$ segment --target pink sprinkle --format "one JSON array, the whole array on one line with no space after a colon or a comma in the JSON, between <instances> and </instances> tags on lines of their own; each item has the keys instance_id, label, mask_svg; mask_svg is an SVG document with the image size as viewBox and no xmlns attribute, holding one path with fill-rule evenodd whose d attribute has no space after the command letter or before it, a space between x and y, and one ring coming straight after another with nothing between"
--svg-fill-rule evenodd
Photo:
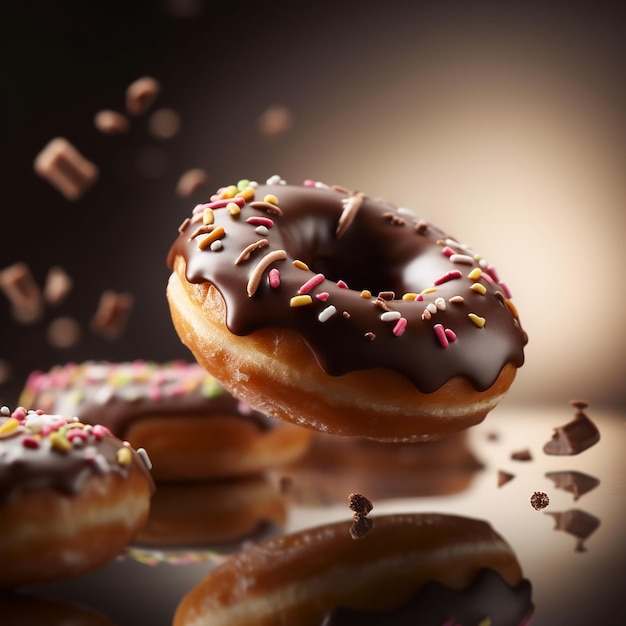
<instances>
[{"instance_id":1,"label":"pink sprinkle","mask_svg":"<svg viewBox=\"0 0 626 626\"><path fill-rule=\"evenodd\" d=\"M489 265L486 269L489 274L494 280L494 281L499 283L500 281L497 270L496 269L493 265Z\"/></svg>"},{"instance_id":2,"label":"pink sprinkle","mask_svg":"<svg viewBox=\"0 0 626 626\"><path fill-rule=\"evenodd\" d=\"M337 281L337 286L340 288L345 289L349 289L348 285L342 280L340 279L341 280Z\"/></svg>"},{"instance_id":3,"label":"pink sprinkle","mask_svg":"<svg viewBox=\"0 0 626 626\"><path fill-rule=\"evenodd\" d=\"M316 299L317 299L323 302L327 300L328 299L330 294L327 292L321 292L315 295Z\"/></svg>"},{"instance_id":4,"label":"pink sprinkle","mask_svg":"<svg viewBox=\"0 0 626 626\"><path fill-rule=\"evenodd\" d=\"M481 276L484 280L490 284L494 284L494 280L493 279L488 273L484 272L483 273Z\"/></svg>"},{"instance_id":5,"label":"pink sprinkle","mask_svg":"<svg viewBox=\"0 0 626 626\"><path fill-rule=\"evenodd\" d=\"M435 324L433 327L436 336L440 343L443 348L448 348L449 342L445 332L445 330L442 324Z\"/></svg>"},{"instance_id":6,"label":"pink sprinkle","mask_svg":"<svg viewBox=\"0 0 626 626\"><path fill-rule=\"evenodd\" d=\"M450 343L456 341L457 337L456 333L452 330L448 328L445 328L444 332L446 337Z\"/></svg>"},{"instance_id":7,"label":"pink sprinkle","mask_svg":"<svg viewBox=\"0 0 626 626\"><path fill-rule=\"evenodd\" d=\"M11 415L14 418L21 422L22 421L26 418L27 414L27 412L25 408L20 406L15 409Z\"/></svg>"},{"instance_id":8,"label":"pink sprinkle","mask_svg":"<svg viewBox=\"0 0 626 626\"><path fill-rule=\"evenodd\" d=\"M445 246L442 250L443 254L449 257L456 253L457 252L448 246Z\"/></svg>"},{"instance_id":9,"label":"pink sprinkle","mask_svg":"<svg viewBox=\"0 0 626 626\"><path fill-rule=\"evenodd\" d=\"M446 282L450 280L457 279L462 277L461 271L457 270L451 270L438 278L434 281L434 285L439 285Z\"/></svg>"},{"instance_id":10,"label":"pink sprinkle","mask_svg":"<svg viewBox=\"0 0 626 626\"><path fill-rule=\"evenodd\" d=\"M401 336L404 332L406 328L407 324L407 319L403 317L401 317L396 323L393 329L393 334L396 336Z\"/></svg>"},{"instance_id":11,"label":"pink sprinkle","mask_svg":"<svg viewBox=\"0 0 626 626\"><path fill-rule=\"evenodd\" d=\"M280 271L276 268L272 268L269 272L268 276L268 280L270 287L275 288L279 287L280 283Z\"/></svg>"},{"instance_id":12,"label":"pink sprinkle","mask_svg":"<svg viewBox=\"0 0 626 626\"><path fill-rule=\"evenodd\" d=\"M512 295L507 285L503 281L499 281L498 283L499 285L503 290L507 298L510 299L512 298Z\"/></svg>"},{"instance_id":13,"label":"pink sprinkle","mask_svg":"<svg viewBox=\"0 0 626 626\"><path fill-rule=\"evenodd\" d=\"M315 181L311 179L307 179L303 181L303 186L310 187L314 187L315 185Z\"/></svg>"},{"instance_id":14,"label":"pink sprinkle","mask_svg":"<svg viewBox=\"0 0 626 626\"><path fill-rule=\"evenodd\" d=\"M298 293L301 294L307 294L312 289L316 286L320 284L325 280L325 276L319 272L307 281L299 288Z\"/></svg>"},{"instance_id":15,"label":"pink sprinkle","mask_svg":"<svg viewBox=\"0 0 626 626\"><path fill-rule=\"evenodd\" d=\"M226 206L231 203L236 203L241 209L245 204L245 198L240 196L238 197L220 199L216 200L204 205L204 208L208 208L215 209L227 207Z\"/></svg>"},{"instance_id":16,"label":"pink sprinkle","mask_svg":"<svg viewBox=\"0 0 626 626\"><path fill-rule=\"evenodd\" d=\"M111 435L111 431L105 426L98 424L93 426L92 433L98 440L102 439L105 435Z\"/></svg>"},{"instance_id":17,"label":"pink sprinkle","mask_svg":"<svg viewBox=\"0 0 626 626\"><path fill-rule=\"evenodd\" d=\"M152 386L148 391L148 396L151 400L155 401L159 401L162 397L162 394L160 390L157 386Z\"/></svg>"},{"instance_id":18,"label":"pink sprinkle","mask_svg":"<svg viewBox=\"0 0 626 626\"><path fill-rule=\"evenodd\" d=\"M245 220L245 222L254 225L262 225L268 228L272 228L274 224L273 220L271 218L263 216L251 216Z\"/></svg>"},{"instance_id":19,"label":"pink sprinkle","mask_svg":"<svg viewBox=\"0 0 626 626\"><path fill-rule=\"evenodd\" d=\"M414 300L420 302L424 300L424 298L422 294L418 294Z\"/></svg>"},{"instance_id":20,"label":"pink sprinkle","mask_svg":"<svg viewBox=\"0 0 626 626\"><path fill-rule=\"evenodd\" d=\"M88 434L83 429L79 428L72 428L67 434L67 438L71 443L75 439L80 439L85 442L88 438Z\"/></svg>"},{"instance_id":21,"label":"pink sprinkle","mask_svg":"<svg viewBox=\"0 0 626 626\"><path fill-rule=\"evenodd\" d=\"M27 436L22 439L22 443L24 447L31 449L35 449L39 448L40 443L37 439L33 437Z\"/></svg>"}]
</instances>

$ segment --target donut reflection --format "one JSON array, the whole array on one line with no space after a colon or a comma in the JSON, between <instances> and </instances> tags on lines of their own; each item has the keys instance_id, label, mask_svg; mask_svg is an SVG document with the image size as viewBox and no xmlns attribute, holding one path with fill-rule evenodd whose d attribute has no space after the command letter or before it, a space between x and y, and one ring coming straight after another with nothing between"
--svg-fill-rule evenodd
<instances>
[{"instance_id":1,"label":"donut reflection","mask_svg":"<svg viewBox=\"0 0 626 626\"><path fill-rule=\"evenodd\" d=\"M147 523L127 551L129 556L150 566L161 562L172 564L187 564L207 560L220 560L224 555L237 550L246 542L259 540L278 533L284 529L287 516L286 506L278 490L261 474L243 478L195 483L174 483L158 484L152 500L150 515Z\"/></svg>"},{"instance_id":2,"label":"donut reflection","mask_svg":"<svg viewBox=\"0 0 626 626\"><path fill-rule=\"evenodd\" d=\"M316 434L308 453L299 460L271 471L272 478L294 502L308 506L344 503L347 494L353 492L365 493L373 499L440 496L457 494L468 489L477 473L485 467L470 448L467 432L461 432L434 441L415 443L390 443L320 434Z\"/></svg>"}]
</instances>

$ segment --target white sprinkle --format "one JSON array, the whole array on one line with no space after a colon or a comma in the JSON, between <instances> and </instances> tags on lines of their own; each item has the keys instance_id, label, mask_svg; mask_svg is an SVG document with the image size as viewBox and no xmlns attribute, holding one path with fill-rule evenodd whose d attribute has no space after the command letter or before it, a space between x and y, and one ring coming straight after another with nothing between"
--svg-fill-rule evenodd
<instances>
[{"instance_id":1,"label":"white sprinkle","mask_svg":"<svg viewBox=\"0 0 626 626\"><path fill-rule=\"evenodd\" d=\"M255 189L258 187L258 183L257 181L251 180L250 182L249 180L248 186L254 189Z\"/></svg>"},{"instance_id":2,"label":"white sprinkle","mask_svg":"<svg viewBox=\"0 0 626 626\"><path fill-rule=\"evenodd\" d=\"M398 209L397 207L397 213L401 215L402 215L416 219L418 218L418 215L412 210L408 208L403 207L399 207Z\"/></svg>"},{"instance_id":3,"label":"white sprinkle","mask_svg":"<svg viewBox=\"0 0 626 626\"><path fill-rule=\"evenodd\" d=\"M144 448L138 448L137 451L138 454L146 466L148 470L152 470L152 463L149 456L147 452Z\"/></svg>"},{"instance_id":4,"label":"white sprinkle","mask_svg":"<svg viewBox=\"0 0 626 626\"><path fill-rule=\"evenodd\" d=\"M324 322L331 318L338 311L334 305L330 305L324 309L319 313L318 318L319 322Z\"/></svg>"},{"instance_id":5,"label":"white sprinkle","mask_svg":"<svg viewBox=\"0 0 626 626\"><path fill-rule=\"evenodd\" d=\"M473 264L474 260L472 256L461 254L454 254L450 256L450 260L454 263Z\"/></svg>"},{"instance_id":6,"label":"white sprinkle","mask_svg":"<svg viewBox=\"0 0 626 626\"><path fill-rule=\"evenodd\" d=\"M318 181L314 183L315 188L322 189L328 189L330 188L329 185L319 181Z\"/></svg>"},{"instance_id":7,"label":"white sprinkle","mask_svg":"<svg viewBox=\"0 0 626 626\"><path fill-rule=\"evenodd\" d=\"M223 247L221 240L217 239L210 244L210 247L211 251L218 251L222 249Z\"/></svg>"},{"instance_id":8,"label":"white sprinkle","mask_svg":"<svg viewBox=\"0 0 626 626\"><path fill-rule=\"evenodd\" d=\"M445 298L439 297L435 299L434 303L437 309L442 311L446 310L446 303L444 299Z\"/></svg>"},{"instance_id":9,"label":"white sprinkle","mask_svg":"<svg viewBox=\"0 0 626 626\"><path fill-rule=\"evenodd\" d=\"M396 321L400 319L401 315L402 314L398 311L385 311L380 315L380 319L385 322Z\"/></svg>"},{"instance_id":10,"label":"white sprinkle","mask_svg":"<svg viewBox=\"0 0 626 626\"><path fill-rule=\"evenodd\" d=\"M280 176L278 175L274 175L267 179L266 184L269 185L284 184L284 182Z\"/></svg>"},{"instance_id":11,"label":"white sprinkle","mask_svg":"<svg viewBox=\"0 0 626 626\"><path fill-rule=\"evenodd\" d=\"M255 231L258 235L263 236L267 236L269 232L268 228L264 225L260 225L255 228Z\"/></svg>"},{"instance_id":12,"label":"white sprinkle","mask_svg":"<svg viewBox=\"0 0 626 626\"><path fill-rule=\"evenodd\" d=\"M429 303L426 308L431 314L435 314L437 312L438 308L435 303Z\"/></svg>"},{"instance_id":13,"label":"white sprinkle","mask_svg":"<svg viewBox=\"0 0 626 626\"><path fill-rule=\"evenodd\" d=\"M0 409L0 414L4 416L9 416L11 413L10 409L5 405L3 405Z\"/></svg>"}]
</instances>

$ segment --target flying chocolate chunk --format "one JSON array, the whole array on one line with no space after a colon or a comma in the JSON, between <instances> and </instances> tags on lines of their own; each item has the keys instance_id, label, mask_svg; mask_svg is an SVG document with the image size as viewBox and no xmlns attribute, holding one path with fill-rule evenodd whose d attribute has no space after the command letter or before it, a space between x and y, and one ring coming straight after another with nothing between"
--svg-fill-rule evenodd
<instances>
[{"instance_id":1,"label":"flying chocolate chunk","mask_svg":"<svg viewBox=\"0 0 626 626\"><path fill-rule=\"evenodd\" d=\"M600 480L590 475L577 471L555 471L553 472L548 472L544 475L554 482L556 488L572 493L575 501L585 494L597 487L600 483Z\"/></svg>"},{"instance_id":2,"label":"flying chocolate chunk","mask_svg":"<svg viewBox=\"0 0 626 626\"><path fill-rule=\"evenodd\" d=\"M575 509L571 509L564 512L546 512L545 514L553 517L555 521L555 525L554 530L560 530L572 535L577 538L576 551L581 552L587 551L584 545L585 540L600 526L600 520L594 516L581 510Z\"/></svg>"},{"instance_id":3,"label":"flying chocolate chunk","mask_svg":"<svg viewBox=\"0 0 626 626\"><path fill-rule=\"evenodd\" d=\"M576 413L574 419L564 425L555 428L551 440L544 445L543 450L546 454L555 455L575 455L580 453L589 448L598 442L600 438L600 434L596 426L588 417L583 410L587 406L587 402L576 401L571 403L576 409Z\"/></svg>"}]
</instances>

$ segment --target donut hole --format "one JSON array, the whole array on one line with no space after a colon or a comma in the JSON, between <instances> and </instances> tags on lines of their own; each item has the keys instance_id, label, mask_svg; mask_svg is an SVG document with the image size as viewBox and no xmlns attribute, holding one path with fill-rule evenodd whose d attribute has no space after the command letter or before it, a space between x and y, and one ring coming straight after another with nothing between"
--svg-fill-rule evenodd
<instances>
[{"instance_id":1,"label":"donut hole","mask_svg":"<svg viewBox=\"0 0 626 626\"><path fill-rule=\"evenodd\" d=\"M350 289L357 291L368 290L375 295L381 292L393 291L398 298L411 289L405 282L403 268L405 262L395 249L392 260L390 251L381 245L380 237L357 223L353 224L343 237L337 239L335 235L336 220L321 221L313 216L299 219L290 223L283 234L285 249L288 255L307 264L311 271L323 274L329 280L335 282L344 281Z\"/></svg>"}]
</instances>

